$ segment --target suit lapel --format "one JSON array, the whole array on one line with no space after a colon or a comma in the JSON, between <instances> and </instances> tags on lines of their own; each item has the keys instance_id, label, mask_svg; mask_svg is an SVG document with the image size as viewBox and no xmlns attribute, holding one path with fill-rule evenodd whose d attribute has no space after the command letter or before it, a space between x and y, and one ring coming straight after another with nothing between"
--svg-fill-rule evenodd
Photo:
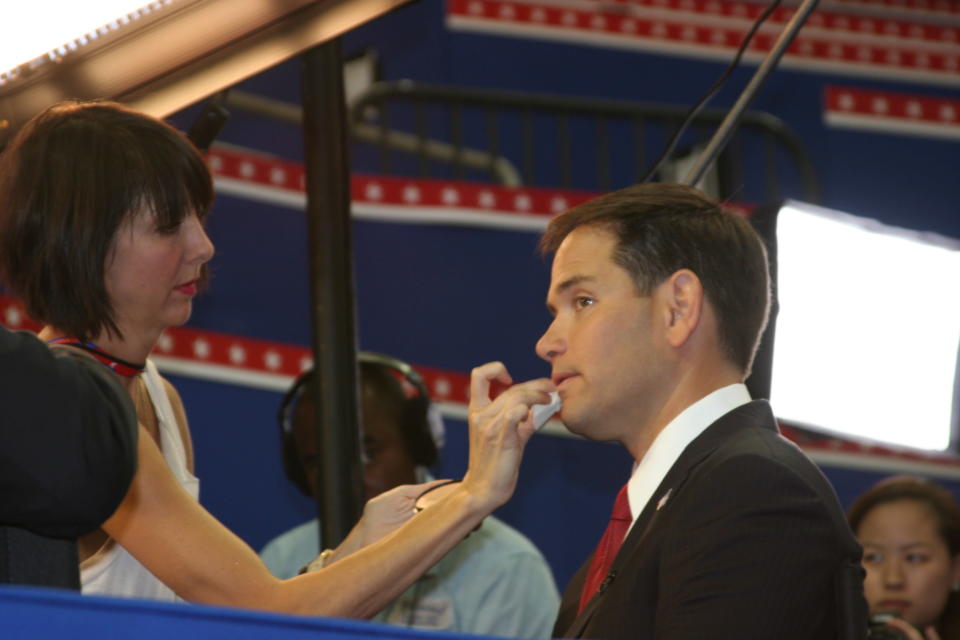
<instances>
[{"instance_id":1,"label":"suit lapel","mask_svg":"<svg viewBox=\"0 0 960 640\"><path fill-rule=\"evenodd\" d=\"M667 508L680 492L691 471L737 431L752 428L764 428L776 430L775 422L769 404L765 401L752 401L733 410L722 416L705 430L687 446L665 476L645 506L631 530L625 543L631 539L637 531L641 532L635 542L639 542L653 525L657 515L663 510Z\"/></svg>"},{"instance_id":2,"label":"suit lapel","mask_svg":"<svg viewBox=\"0 0 960 640\"><path fill-rule=\"evenodd\" d=\"M717 420L689 444L667 473L631 528L615 558L606 584L613 582L622 567L631 556L642 551L644 540L654 528L660 514L667 511L680 493L691 472L707 457L734 433L742 429L757 428L778 430L769 403L759 400L740 406ZM562 637L580 637L603 598L604 587L593 596L584 609L574 620L570 628Z\"/></svg>"},{"instance_id":3,"label":"suit lapel","mask_svg":"<svg viewBox=\"0 0 960 640\"><path fill-rule=\"evenodd\" d=\"M611 567L611 571L604 583L607 587L616 579L617 575L628 558L643 548L643 540L653 528L659 514L665 509L674 493L674 487L667 482L672 482L671 477L676 466L674 465L643 510L637 520L633 525L618 552ZM584 609L574 620L570 630L562 637L580 637L595 611L602 601L606 588L601 584L601 589L592 597ZM657 505L662 505L658 510Z\"/></svg>"}]
</instances>

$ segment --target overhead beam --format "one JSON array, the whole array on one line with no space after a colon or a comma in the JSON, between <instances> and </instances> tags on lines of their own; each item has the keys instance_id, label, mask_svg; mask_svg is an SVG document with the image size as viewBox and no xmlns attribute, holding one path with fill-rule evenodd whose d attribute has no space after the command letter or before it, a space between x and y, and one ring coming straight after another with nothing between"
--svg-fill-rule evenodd
<instances>
[{"instance_id":1,"label":"overhead beam","mask_svg":"<svg viewBox=\"0 0 960 640\"><path fill-rule=\"evenodd\" d=\"M251 3L232 0L195 0L146 17L142 23L112 33L55 61L41 61L0 88L0 145L34 114L64 99L113 99L157 117L164 117L276 65L400 5L408 0L259 0Z\"/></svg>"}]
</instances>

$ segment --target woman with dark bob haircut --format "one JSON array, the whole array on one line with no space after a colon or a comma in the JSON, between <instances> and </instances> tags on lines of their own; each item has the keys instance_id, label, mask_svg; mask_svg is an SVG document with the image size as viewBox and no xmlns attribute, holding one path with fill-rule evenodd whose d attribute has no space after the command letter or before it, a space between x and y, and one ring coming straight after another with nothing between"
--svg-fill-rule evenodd
<instances>
[{"instance_id":1,"label":"woman with dark bob haircut","mask_svg":"<svg viewBox=\"0 0 960 640\"><path fill-rule=\"evenodd\" d=\"M212 180L202 157L180 133L162 122L111 102L69 102L51 107L24 126L0 157L0 272L34 318L44 324L39 337L89 352L114 371L134 400L139 421L138 468L126 498L99 531L80 540L83 592L209 603L304 614L370 617L392 601L513 493L522 448L534 429L512 409L547 401L547 394L520 384L493 400L475 401L471 421L470 465L464 478L448 496L412 518L414 500L431 485L402 486L368 503L360 522L337 549L323 552L307 573L285 581L274 578L251 549L198 504L190 439L182 404L174 388L160 376L147 357L164 329L186 322L213 248L202 225L213 198ZM474 397L486 398L493 369L481 367L474 379Z\"/></svg>"},{"instance_id":2,"label":"woman with dark bob haircut","mask_svg":"<svg viewBox=\"0 0 960 640\"><path fill-rule=\"evenodd\" d=\"M863 562L866 573L864 588L871 615L883 619L907 640L951 640L960 638L960 599L957 592L960 587L960 508L946 488L928 480L907 476L896 476L882 481L855 500L848 511L849 523L864 549Z\"/></svg>"}]
</instances>

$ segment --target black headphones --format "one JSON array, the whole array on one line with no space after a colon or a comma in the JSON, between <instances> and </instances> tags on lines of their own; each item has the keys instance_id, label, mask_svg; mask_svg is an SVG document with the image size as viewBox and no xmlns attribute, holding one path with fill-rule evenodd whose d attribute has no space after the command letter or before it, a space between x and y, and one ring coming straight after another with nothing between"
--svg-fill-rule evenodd
<instances>
[{"instance_id":1,"label":"black headphones","mask_svg":"<svg viewBox=\"0 0 960 640\"><path fill-rule=\"evenodd\" d=\"M398 394L404 397L400 426L402 438L415 464L423 466L431 466L438 458L438 446L442 444L443 428L438 413L431 405L428 390L421 376L407 363L386 355L370 352L359 352L358 357L361 387L370 382L380 382L379 378L384 374L396 384ZM277 416L282 442L282 454L284 470L289 480L307 496L312 496L313 492L301 463L293 430L293 413L299 399L314 374L313 368L300 375L283 397Z\"/></svg>"}]
</instances>

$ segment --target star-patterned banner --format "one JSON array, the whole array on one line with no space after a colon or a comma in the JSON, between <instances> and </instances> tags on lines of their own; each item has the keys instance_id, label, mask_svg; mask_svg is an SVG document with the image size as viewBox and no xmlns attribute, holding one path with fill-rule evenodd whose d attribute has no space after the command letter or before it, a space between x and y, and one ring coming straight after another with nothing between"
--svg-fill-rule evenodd
<instances>
[{"instance_id":1,"label":"star-patterned banner","mask_svg":"<svg viewBox=\"0 0 960 640\"><path fill-rule=\"evenodd\" d=\"M960 2L955 0L828 0L828 5L836 5L866 10L875 10L879 8L892 12L914 13L933 18L943 18L960 17Z\"/></svg>"},{"instance_id":2,"label":"star-patterned banner","mask_svg":"<svg viewBox=\"0 0 960 640\"><path fill-rule=\"evenodd\" d=\"M262 340L190 327L172 327L164 331L150 356L164 372L270 390L286 391L298 375L312 366L312 351L305 346ZM428 367L416 366L435 401L465 407L469 399L469 378L467 374ZM40 327L26 313L18 301L8 296L0 296L0 323L12 330L38 331Z\"/></svg>"},{"instance_id":3,"label":"star-patterned banner","mask_svg":"<svg viewBox=\"0 0 960 640\"><path fill-rule=\"evenodd\" d=\"M922 20L930 20L949 27L949 19L960 17L960 1L956 0L824 0L819 3L817 15L828 16L844 16L852 19L865 18L886 23L885 17L901 15ZM676 0L586 0L603 5L615 4L649 6L664 5L667 1L672 4ZM789 5L797 5L799 1L789 1L770 18L773 21L786 21L785 16L792 15L793 8ZM766 7L753 0L745 0L755 5L748 15L756 17ZM690 8L694 5L688 0L679 0L678 4ZM709 4L711 0L696 0ZM837 25L846 30L846 25Z\"/></svg>"},{"instance_id":4,"label":"star-patterned banner","mask_svg":"<svg viewBox=\"0 0 960 640\"><path fill-rule=\"evenodd\" d=\"M473 182L361 175L353 174L351 187L352 213L355 218L398 222L433 223L491 227L518 230L542 231L552 216L599 195L591 192L523 187L507 187ZM302 165L262 154L230 148L214 147L208 154L208 161L215 178L218 192L263 201L299 210L305 210L305 173Z\"/></svg>"},{"instance_id":5,"label":"star-patterned banner","mask_svg":"<svg viewBox=\"0 0 960 640\"><path fill-rule=\"evenodd\" d=\"M874 132L922 136L955 140L960 139L960 100L940 97L897 93L859 88L828 86L824 92L824 120L828 126L866 130Z\"/></svg>"},{"instance_id":6,"label":"star-patterned banner","mask_svg":"<svg viewBox=\"0 0 960 640\"><path fill-rule=\"evenodd\" d=\"M474 182L352 174L352 216L357 219L376 220L390 222L485 227L522 231L542 232L553 216L600 195L596 192L525 187L510 187ZM214 147L206 156L214 176L217 192L274 204L299 211L305 210L306 200L304 191L305 175L302 165L252 151ZM725 207L742 215L748 215L754 206L747 203L726 202Z\"/></svg>"},{"instance_id":7,"label":"star-patterned banner","mask_svg":"<svg viewBox=\"0 0 960 640\"><path fill-rule=\"evenodd\" d=\"M447 0L447 24L454 29L648 51L652 53L729 61L764 5L742 0L624 0L612 3L589 0ZM833 73L960 87L960 27L955 22L943 24L927 19L850 12L835 4L835 9L820 10L812 15L781 61L781 67L807 71ZM777 11L755 36L743 59L751 63L759 62L771 48L795 9L787 6Z\"/></svg>"}]
</instances>

